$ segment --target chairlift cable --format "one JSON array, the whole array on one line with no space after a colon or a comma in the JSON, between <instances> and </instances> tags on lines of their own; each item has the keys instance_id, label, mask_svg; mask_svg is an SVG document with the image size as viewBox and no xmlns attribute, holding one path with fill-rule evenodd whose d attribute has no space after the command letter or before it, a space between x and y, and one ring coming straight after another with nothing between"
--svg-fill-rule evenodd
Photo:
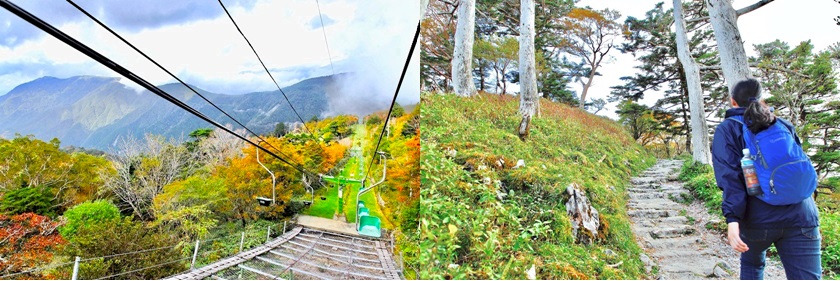
<instances>
[{"instance_id":1,"label":"chairlift cable","mask_svg":"<svg viewBox=\"0 0 840 281\"><path fill-rule=\"evenodd\" d=\"M302 167L293 164L276 154L214 121L195 109L184 103L125 68L58 29L34 15L12 3L8 0L0 0L0 6L50 35L61 41L85 55L143 87L153 93L209 123L235 136L252 145L257 147L299 171L305 173Z\"/></svg>"},{"instance_id":2,"label":"chairlift cable","mask_svg":"<svg viewBox=\"0 0 840 281\"><path fill-rule=\"evenodd\" d=\"M321 23L322 31L324 36L326 48L327 50L331 68L333 76L335 76L335 71L328 42L323 19L322 14L320 9L320 5L318 0L316 0L316 5L318 8L319 18Z\"/></svg>"},{"instance_id":3,"label":"chairlift cable","mask_svg":"<svg viewBox=\"0 0 840 281\"><path fill-rule=\"evenodd\" d=\"M314 137L314 135L308 128L305 121L301 117L296 110L290 101L286 94L281 88L258 54L254 47L244 34L229 12L226 8L221 0L217 0L237 30L242 36L253 52L266 72L269 76L277 88L279 90L290 106L292 110L302 123L307 132Z\"/></svg>"},{"instance_id":4,"label":"chairlift cable","mask_svg":"<svg viewBox=\"0 0 840 281\"><path fill-rule=\"evenodd\" d=\"M278 151L278 154L282 155L283 157L290 158L289 156L282 153L279 149L268 142L259 135L243 124L218 106L192 87L149 56L105 24L91 14L83 8L78 5L72 0L68 0L66 1L91 19L138 53L154 64L179 82L229 118L242 127L248 132L259 139L259 140L268 144L272 148ZM300 166L300 163L296 162L294 163Z\"/></svg>"},{"instance_id":5,"label":"chairlift cable","mask_svg":"<svg viewBox=\"0 0 840 281\"><path fill-rule=\"evenodd\" d=\"M380 145L389 121L392 112L395 105L398 94L404 79L412 57L419 36L420 30L420 24L419 21L417 27L412 44L405 62L405 64L394 94L388 113L386 116L385 121L373 153L377 152ZM365 179L370 172L370 171L376 158L377 157L371 156L371 161L367 170L364 176Z\"/></svg>"}]
</instances>

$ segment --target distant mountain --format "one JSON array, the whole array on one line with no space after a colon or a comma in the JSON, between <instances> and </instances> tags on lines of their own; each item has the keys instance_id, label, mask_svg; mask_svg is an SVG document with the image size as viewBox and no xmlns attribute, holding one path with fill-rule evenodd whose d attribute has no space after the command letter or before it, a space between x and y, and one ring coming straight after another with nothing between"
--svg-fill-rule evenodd
<instances>
[{"instance_id":1,"label":"distant mountain","mask_svg":"<svg viewBox=\"0 0 840 281\"><path fill-rule=\"evenodd\" d=\"M199 128L212 127L208 123L192 115L148 91L138 92L119 83L119 78L79 76L63 79L52 77L43 77L18 86L7 94L0 97L0 138L12 138L16 132L45 140L59 138L63 145L108 150L119 136L132 135L142 137L146 132L171 137L184 137L192 131ZM294 122L298 120L279 91L257 92L240 95L227 95L207 92L192 86L200 93L257 133L272 132L277 122ZM331 76L308 79L282 89L305 121L315 116L320 116L327 108L326 89L332 85L336 78ZM181 84L166 84L158 87L220 123L235 125L232 121Z\"/></svg>"}]
</instances>

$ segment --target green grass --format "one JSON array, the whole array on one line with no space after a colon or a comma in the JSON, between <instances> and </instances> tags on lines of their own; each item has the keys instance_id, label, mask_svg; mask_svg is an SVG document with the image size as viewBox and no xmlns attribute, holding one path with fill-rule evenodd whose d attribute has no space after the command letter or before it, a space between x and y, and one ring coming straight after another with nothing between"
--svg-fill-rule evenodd
<instances>
[{"instance_id":1,"label":"green grass","mask_svg":"<svg viewBox=\"0 0 840 281\"><path fill-rule=\"evenodd\" d=\"M345 186L342 194L343 198L338 198L338 188L336 184L329 184L330 188L316 190L315 203L302 213L309 215L332 219L335 212L343 212L348 223L356 223L356 211L355 202L361 184L350 183ZM384 219L383 214L377 202L375 194L376 189L363 195L361 200L365 202L365 206L370 210L370 214L381 219L383 228L393 228L389 221ZM351 157L337 176L344 177L350 179L360 179L364 167L359 162L358 157ZM356 129L356 136L354 143L364 137L365 132L363 126L354 126ZM328 198L325 200L320 200L321 195Z\"/></svg>"},{"instance_id":2,"label":"green grass","mask_svg":"<svg viewBox=\"0 0 840 281\"><path fill-rule=\"evenodd\" d=\"M723 219L721 207L722 201L722 192L717 185L712 168L710 165L690 160L686 160L683 164L678 179L685 182L685 187L691 191L696 197L704 202L710 214L714 214Z\"/></svg>"},{"instance_id":3,"label":"green grass","mask_svg":"<svg viewBox=\"0 0 840 281\"><path fill-rule=\"evenodd\" d=\"M529 138L523 143L514 132L518 124L517 98L486 95L465 98L449 95L424 94L421 98L421 218L419 268L419 279L526 279L525 272L534 265L538 279L641 279L645 277L644 269L639 257L641 251L634 239L626 212L626 191L630 177L654 164L654 158L640 146L615 122L568 106L542 101L542 116L533 120ZM566 200L565 187L572 183L578 183L601 215L602 227L593 244L585 245L576 242L564 204ZM513 169L519 159L525 160L525 167ZM617 267L607 267L620 262L624 263ZM606 255L608 249L615 255Z\"/></svg>"},{"instance_id":4,"label":"green grass","mask_svg":"<svg viewBox=\"0 0 840 281\"><path fill-rule=\"evenodd\" d=\"M821 226L820 226L823 244L822 258L824 274L824 279L836 279L840 278L840 243L836 243L840 240L840 214L834 213L822 212L821 215Z\"/></svg>"},{"instance_id":5,"label":"green grass","mask_svg":"<svg viewBox=\"0 0 840 281\"><path fill-rule=\"evenodd\" d=\"M328 187L319 189L315 191L315 197L312 205L303 211L303 214L308 215L331 219L337 211L338 197L338 188L328 185ZM326 200L320 198L325 196Z\"/></svg>"}]
</instances>

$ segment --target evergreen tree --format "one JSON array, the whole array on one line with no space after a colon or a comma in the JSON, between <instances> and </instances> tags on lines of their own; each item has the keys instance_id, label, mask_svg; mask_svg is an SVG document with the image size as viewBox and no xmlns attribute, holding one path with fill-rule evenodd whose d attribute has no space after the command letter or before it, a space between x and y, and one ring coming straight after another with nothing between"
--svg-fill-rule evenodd
<instances>
[{"instance_id":1,"label":"evergreen tree","mask_svg":"<svg viewBox=\"0 0 840 281\"><path fill-rule=\"evenodd\" d=\"M677 57L676 36L672 29L674 18L671 9L665 9L662 3L658 3L652 10L648 11L643 19L628 17L625 23L627 30L625 36L626 42L619 47L620 52L633 54L640 63L635 67L638 71L632 76L621 77L625 84L612 87L610 101L638 101L644 98L645 94L658 91L664 94L653 106L659 114L670 118L658 119L669 123L667 127L669 132L686 137L685 148L690 149L689 107L687 85L685 73ZM719 60L713 48L713 34L709 26L698 22L688 23L687 29L691 35L688 41L692 56L699 64L707 66L717 65ZM719 71L711 68L701 69L701 82L706 98L706 116L709 118L726 106L727 96ZM692 18L704 15L705 5L701 3L685 3L684 10L685 15ZM671 119L681 125L675 128L665 119Z\"/></svg>"}]
</instances>

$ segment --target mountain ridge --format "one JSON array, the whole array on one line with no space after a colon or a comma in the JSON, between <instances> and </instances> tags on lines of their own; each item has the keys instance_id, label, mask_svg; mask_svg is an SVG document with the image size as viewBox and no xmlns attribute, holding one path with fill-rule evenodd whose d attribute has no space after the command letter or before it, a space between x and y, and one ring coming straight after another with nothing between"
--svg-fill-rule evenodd
<instances>
[{"instance_id":1,"label":"mountain ridge","mask_svg":"<svg viewBox=\"0 0 840 281\"><path fill-rule=\"evenodd\" d=\"M130 135L141 138L146 132L177 138L185 138L188 133L199 128L211 127L211 125L146 90L138 92L121 83L119 77L77 76L62 78L44 76L17 86L0 98L0 138L10 138L17 134L32 135L40 139L58 138L65 145L106 150L113 145L118 137ZM201 94L257 133L270 133L278 122L300 122L278 90L247 93L240 95L230 95L210 92L191 85ZM307 121L314 116L320 117L327 109L326 90L344 74L333 76L313 77L283 88L289 99L303 119ZM157 86L220 124L236 124L181 84L171 83Z\"/></svg>"}]
</instances>

